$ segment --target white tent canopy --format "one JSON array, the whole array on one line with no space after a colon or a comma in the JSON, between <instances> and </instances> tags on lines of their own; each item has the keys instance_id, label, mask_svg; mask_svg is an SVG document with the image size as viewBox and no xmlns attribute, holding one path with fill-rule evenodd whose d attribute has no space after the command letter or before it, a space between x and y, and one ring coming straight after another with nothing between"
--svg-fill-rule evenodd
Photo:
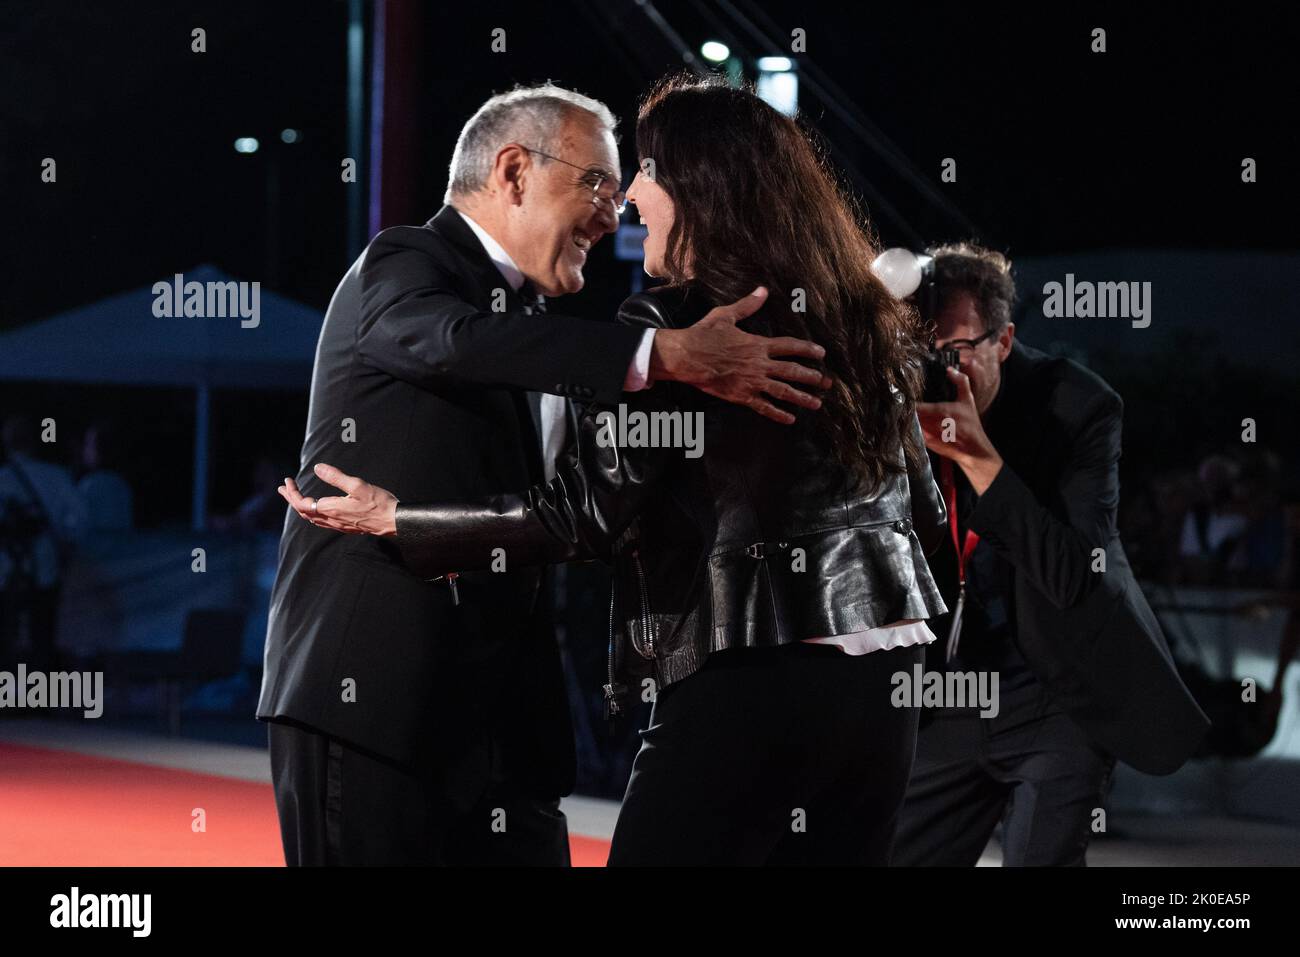
<instances>
[{"instance_id":1,"label":"white tent canopy","mask_svg":"<svg viewBox=\"0 0 1300 957\"><path fill-rule=\"evenodd\" d=\"M0 380L183 387L196 389L193 520L196 530L206 524L210 393L213 388L306 390L309 386L313 359L322 319L318 310L259 288L257 325L236 315L155 317L155 302L160 298L151 284L0 334ZM237 281L209 264L182 272L182 283L232 283ZM159 278L171 287L174 276Z\"/></svg>"}]
</instances>

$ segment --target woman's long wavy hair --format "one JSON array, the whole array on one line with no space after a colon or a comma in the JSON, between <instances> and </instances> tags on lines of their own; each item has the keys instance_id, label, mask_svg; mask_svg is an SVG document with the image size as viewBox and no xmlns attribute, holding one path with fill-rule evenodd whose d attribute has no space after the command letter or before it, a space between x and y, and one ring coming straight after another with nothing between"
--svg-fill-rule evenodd
<instances>
[{"instance_id":1,"label":"woman's long wavy hair","mask_svg":"<svg viewBox=\"0 0 1300 957\"><path fill-rule=\"evenodd\" d=\"M636 140L640 164L669 195L675 205L675 221L666 242L667 280L697 288L715 305L738 300L760 285L769 287L769 299L750 327L816 341L826 348L825 370L835 381L812 420L839 463L874 489L899 468L896 456L901 444L911 465L926 453L912 438L912 420L921 386L920 362L924 340L914 310L894 300L869 268L878 252L848 195L839 186L820 149L796 121L780 113L749 90L733 88L721 78L684 74L667 77L648 94L639 111Z\"/></svg>"}]
</instances>

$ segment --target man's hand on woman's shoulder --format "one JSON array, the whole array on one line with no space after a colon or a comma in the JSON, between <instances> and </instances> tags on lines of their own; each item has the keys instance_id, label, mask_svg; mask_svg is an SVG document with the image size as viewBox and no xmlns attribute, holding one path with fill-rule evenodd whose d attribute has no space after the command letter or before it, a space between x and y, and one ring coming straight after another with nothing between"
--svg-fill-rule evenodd
<instances>
[{"instance_id":1,"label":"man's hand on woman's shoulder","mask_svg":"<svg viewBox=\"0 0 1300 957\"><path fill-rule=\"evenodd\" d=\"M825 348L813 342L787 337L768 337L744 332L736 324L756 312L767 300L767 289L761 287L734 303L711 310L697 323L685 329L664 329L656 330L650 368L651 380L671 380L691 385L706 393L750 409L784 425L793 423L796 416L772 403L772 399L808 409L820 409L821 398L796 386L825 391L832 381L820 371L792 360L803 359L816 362L824 358Z\"/></svg>"}]
</instances>

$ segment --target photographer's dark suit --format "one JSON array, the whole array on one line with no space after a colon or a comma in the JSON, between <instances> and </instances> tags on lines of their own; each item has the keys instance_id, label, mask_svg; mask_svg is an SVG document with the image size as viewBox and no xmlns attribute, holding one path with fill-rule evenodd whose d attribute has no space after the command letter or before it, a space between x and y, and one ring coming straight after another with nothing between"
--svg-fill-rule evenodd
<instances>
[{"instance_id":1,"label":"photographer's dark suit","mask_svg":"<svg viewBox=\"0 0 1300 957\"><path fill-rule=\"evenodd\" d=\"M893 859L894 864L974 864L997 823L1002 820L1004 861L1009 864L1082 864L1097 809L1115 758L1147 773L1170 774L1192 754L1209 724L1175 671L1163 634L1132 574L1116 531L1123 401L1101 378L1070 360L1051 357L1016 340L1002 368L1000 388L982 423L1005 464L982 496L976 497L958 467L953 467L961 541L968 527L981 538L967 565L968 594L958 656L944 665L950 615L937 620L927 666L929 670L996 671L1000 677L1000 712L983 719L972 709L923 713L917 755ZM930 562L950 609L956 605L957 561L951 537ZM1093 549L1104 549L1104 565Z\"/></svg>"},{"instance_id":2,"label":"photographer's dark suit","mask_svg":"<svg viewBox=\"0 0 1300 957\"><path fill-rule=\"evenodd\" d=\"M287 859L292 863L567 863L567 838L557 799L573 787L573 736L542 571L519 567L459 579L457 606L448 583L424 581L406 569L390 540L319 529L288 512L272 599L258 717L271 720L272 763ZM542 479L542 460L526 389L616 402L642 331L558 316L529 315L459 213L446 207L423 227L398 227L380 233L346 275L331 300L319 341L298 484L307 496L338 494L315 477L311 466L325 461L413 501L463 500L526 487Z\"/></svg>"}]
</instances>

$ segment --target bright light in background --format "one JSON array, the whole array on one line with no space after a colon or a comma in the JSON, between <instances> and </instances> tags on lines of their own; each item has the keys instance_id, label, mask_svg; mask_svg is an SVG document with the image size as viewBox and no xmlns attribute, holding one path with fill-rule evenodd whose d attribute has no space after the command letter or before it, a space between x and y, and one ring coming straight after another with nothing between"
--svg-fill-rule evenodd
<instances>
[{"instance_id":1,"label":"bright light in background","mask_svg":"<svg viewBox=\"0 0 1300 957\"><path fill-rule=\"evenodd\" d=\"M235 139L234 147L237 152L247 154L255 153L259 147L259 143L257 139L253 137L243 137Z\"/></svg>"},{"instance_id":2,"label":"bright light in background","mask_svg":"<svg viewBox=\"0 0 1300 957\"><path fill-rule=\"evenodd\" d=\"M300 134L297 129L287 128L281 131L280 137L282 141L287 144L297 143L300 138Z\"/></svg>"},{"instance_id":3,"label":"bright light in background","mask_svg":"<svg viewBox=\"0 0 1300 957\"><path fill-rule=\"evenodd\" d=\"M758 66L761 72L783 72L790 71L793 67L792 61L788 57L780 56L766 56L758 58Z\"/></svg>"},{"instance_id":4,"label":"bright light in background","mask_svg":"<svg viewBox=\"0 0 1300 957\"><path fill-rule=\"evenodd\" d=\"M707 41L701 45L700 51L702 56L711 61L717 63L725 62L730 55L730 49L724 44L717 41Z\"/></svg>"},{"instance_id":5,"label":"bright light in background","mask_svg":"<svg viewBox=\"0 0 1300 957\"><path fill-rule=\"evenodd\" d=\"M757 93L760 98L785 115L792 116L798 111L798 78L794 72L764 72L760 73L757 85Z\"/></svg>"}]
</instances>

